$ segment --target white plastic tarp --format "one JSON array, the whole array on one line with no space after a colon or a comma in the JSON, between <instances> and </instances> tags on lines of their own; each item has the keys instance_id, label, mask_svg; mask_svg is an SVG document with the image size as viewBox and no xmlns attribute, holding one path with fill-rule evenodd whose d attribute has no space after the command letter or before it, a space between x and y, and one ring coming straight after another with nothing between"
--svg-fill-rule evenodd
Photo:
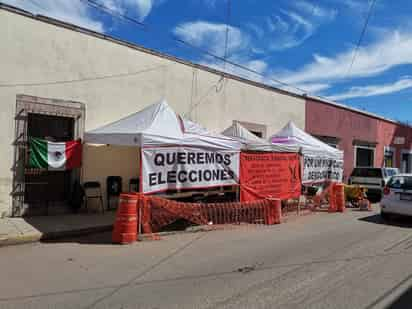
<instances>
[{"instance_id":1,"label":"white plastic tarp","mask_svg":"<svg viewBox=\"0 0 412 309\"><path fill-rule=\"evenodd\" d=\"M339 181L342 181L343 175L343 152L326 144L300 129L291 121L283 128L269 139L274 143L281 143L287 145L295 145L300 147L304 158L303 169L303 183L320 182L324 181L328 179Z\"/></svg>"},{"instance_id":2,"label":"white plastic tarp","mask_svg":"<svg viewBox=\"0 0 412 309\"><path fill-rule=\"evenodd\" d=\"M242 145L239 141L222 135L212 133L198 125L177 115L164 99L159 102L119 120L96 129L86 132L84 138L86 143L144 147L165 146L185 146L200 147L218 150L240 150Z\"/></svg>"},{"instance_id":3,"label":"white plastic tarp","mask_svg":"<svg viewBox=\"0 0 412 309\"><path fill-rule=\"evenodd\" d=\"M257 136L244 127L240 123L236 122L222 132L223 135L234 138L243 144L243 149L253 151L276 152L292 152L296 153L299 152L300 148L298 145L291 145L285 144L271 143Z\"/></svg>"}]
</instances>

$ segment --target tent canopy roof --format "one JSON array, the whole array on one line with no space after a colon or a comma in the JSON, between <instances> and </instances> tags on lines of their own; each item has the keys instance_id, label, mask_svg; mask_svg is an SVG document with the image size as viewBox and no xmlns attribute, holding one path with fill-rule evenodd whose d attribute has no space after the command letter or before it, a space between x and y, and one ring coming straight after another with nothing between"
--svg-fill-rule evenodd
<instances>
[{"instance_id":1,"label":"tent canopy roof","mask_svg":"<svg viewBox=\"0 0 412 309\"><path fill-rule=\"evenodd\" d=\"M85 133L85 142L88 143L143 147L148 146L184 146L208 148L225 150L239 150L242 144L231 138L212 133L199 125L189 120L184 119L175 113L165 100L161 101L146 108L116 121Z\"/></svg>"},{"instance_id":2,"label":"tent canopy roof","mask_svg":"<svg viewBox=\"0 0 412 309\"><path fill-rule=\"evenodd\" d=\"M270 138L273 143L281 143L287 145L296 145L301 147L303 154L320 156L321 157L326 157L338 159L343 159L343 152L337 149L332 147L321 141L297 127L292 121L289 121L286 126L277 133Z\"/></svg>"},{"instance_id":3,"label":"tent canopy roof","mask_svg":"<svg viewBox=\"0 0 412 309\"><path fill-rule=\"evenodd\" d=\"M280 144L273 144L257 136L244 127L238 122L234 122L233 124L222 132L223 135L232 137L243 143L244 149L254 151L279 152L299 152L300 147L296 145Z\"/></svg>"}]
</instances>

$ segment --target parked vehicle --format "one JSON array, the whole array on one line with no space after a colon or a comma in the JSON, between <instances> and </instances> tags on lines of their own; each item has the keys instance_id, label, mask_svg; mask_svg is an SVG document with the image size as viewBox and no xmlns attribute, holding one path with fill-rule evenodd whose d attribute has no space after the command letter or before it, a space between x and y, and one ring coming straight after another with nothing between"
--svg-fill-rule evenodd
<instances>
[{"instance_id":1,"label":"parked vehicle","mask_svg":"<svg viewBox=\"0 0 412 309\"><path fill-rule=\"evenodd\" d=\"M396 214L403 215L412 216L412 174L401 174L391 177L387 185L384 189L384 195L381 201L381 215L383 219L387 219L392 214Z\"/></svg>"},{"instance_id":2,"label":"parked vehicle","mask_svg":"<svg viewBox=\"0 0 412 309\"><path fill-rule=\"evenodd\" d=\"M372 202L377 202L381 199L383 194L383 190L385 186L393 175L399 174L399 170L396 168L379 168L361 167L357 167L353 169L353 170L351 175L349 179L349 184L359 185L367 189L366 195L368 199Z\"/></svg>"}]
</instances>

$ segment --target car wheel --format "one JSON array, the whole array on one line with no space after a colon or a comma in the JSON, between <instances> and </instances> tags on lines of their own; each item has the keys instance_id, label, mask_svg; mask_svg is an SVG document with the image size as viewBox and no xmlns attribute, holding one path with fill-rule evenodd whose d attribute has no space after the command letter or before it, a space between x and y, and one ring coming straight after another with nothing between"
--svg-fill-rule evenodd
<instances>
[{"instance_id":1,"label":"car wheel","mask_svg":"<svg viewBox=\"0 0 412 309\"><path fill-rule=\"evenodd\" d=\"M385 212L381 212L380 214L382 219L386 221L388 221L390 219L390 215L389 214Z\"/></svg>"}]
</instances>

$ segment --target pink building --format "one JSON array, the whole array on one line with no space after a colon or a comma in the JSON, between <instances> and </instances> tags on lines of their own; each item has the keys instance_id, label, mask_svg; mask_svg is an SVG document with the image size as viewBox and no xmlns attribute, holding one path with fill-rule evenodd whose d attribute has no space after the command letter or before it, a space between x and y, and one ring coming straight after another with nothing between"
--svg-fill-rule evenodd
<instances>
[{"instance_id":1,"label":"pink building","mask_svg":"<svg viewBox=\"0 0 412 309\"><path fill-rule=\"evenodd\" d=\"M353 168L357 166L386 167L398 167L403 172L407 172L412 173L412 128L394 121L372 114L330 102L323 101L312 98L308 98L306 104L306 131L327 143L344 151L344 177L346 181L349 176Z\"/></svg>"}]
</instances>

